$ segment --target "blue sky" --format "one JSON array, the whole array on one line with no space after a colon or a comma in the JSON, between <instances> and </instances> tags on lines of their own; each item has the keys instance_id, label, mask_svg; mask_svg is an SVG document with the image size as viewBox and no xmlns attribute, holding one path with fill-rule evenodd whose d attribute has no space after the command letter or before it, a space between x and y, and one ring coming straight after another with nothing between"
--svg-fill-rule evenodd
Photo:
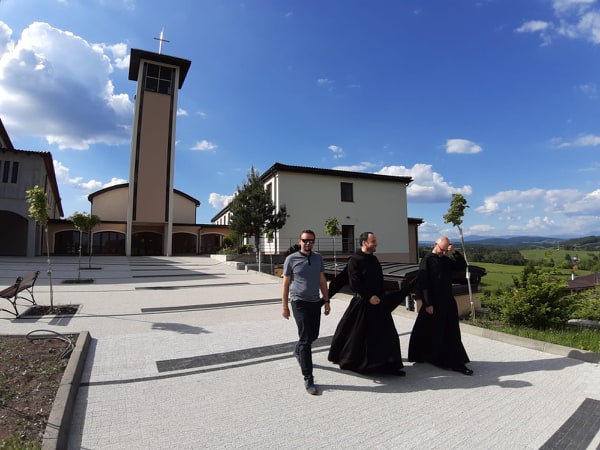
<instances>
[{"instance_id":1,"label":"blue sky","mask_svg":"<svg viewBox=\"0 0 600 450\"><path fill-rule=\"evenodd\" d=\"M157 37L164 28L163 53L193 61L179 98L175 187L201 201L196 222L206 223L221 210L253 165L262 173L275 163L408 176L415 179L408 188L408 214L426 220L419 230L421 239L432 239L441 234L458 235L443 219L453 193L462 193L468 201L463 227L466 235L493 236L526 235L559 236L600 235L600 2L591 0L170 0L0 0L0 116L16 148L52 152L65 214L89 210L88 194L128 179L135 82L127 80L130 48L158 51Z\"/></svg>"}]
</instances>

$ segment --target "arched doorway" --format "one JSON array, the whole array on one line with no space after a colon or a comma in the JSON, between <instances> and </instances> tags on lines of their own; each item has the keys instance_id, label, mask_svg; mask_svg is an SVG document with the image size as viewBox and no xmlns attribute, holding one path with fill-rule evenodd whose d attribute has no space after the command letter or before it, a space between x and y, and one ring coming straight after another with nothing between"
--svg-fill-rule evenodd
<instances>
[{"instance_id":1,"label":"arched doorway","mask_svg":"<svg viewBox=\"0 0 600 450\"><path fill-rule=\"evenodd\" d=\"M2 210L4 211L0 211L0 255L5 256L26 256L27 252L28 226L28 220L20 215L10 211Z\"/></svg>"},{"instance_id":2,"label":"arched doorway","mask_svg":"<svg viewBox=\"0 0 600 450\"><path fill-rule=\"evenodd\" d=\"M125 255L125 234L121 232L111 231L102 231L93 233L93 249L92 253L95 255Z\"/></svg>"},{"instance_id":3,"label":"arched doorway","mask_svg":"<svg viewBox=\"0 0 600 450\"><path fill-rule=\"evenodd\" d=\"M138 232L132 234L132 247L131 252L132 256L159 256L163 255L163 238L162 234L154 232Z\"/></svg>"},{"instance_id":4,"label":"arched doorway","mask_svg":"<svg viewBox=\"0 0 600 450\"><path fill-rule=\"evenodd\" d=\"M65 230L54 233L54 255L79 255L80 236L80 232L76 230ZM87 231L82 233L82 254L87 255Z\"/></svg>"},{"instance_id":5,"label":"arched doorway","mask_svg":"<svg viewBox=\"0 0 600 450\"><path fill-rule=\"evenodd\" d=\"M223 235L210 233L201 235L201 244L199 253L204 254L208 254L217 253L222 247Z\"/></svg>"},{"instance_id":6,"label":"arched doorway","mask_svg":"<svg viewBox=\"0 0 600 450\"><path fill-rule=\"evenodd\" d=\"M173 234L172 249L172 253L181 255L188 254L197 254L197 237L195 234L182 232L178 232Z\"/></svg>"}]
</instances>

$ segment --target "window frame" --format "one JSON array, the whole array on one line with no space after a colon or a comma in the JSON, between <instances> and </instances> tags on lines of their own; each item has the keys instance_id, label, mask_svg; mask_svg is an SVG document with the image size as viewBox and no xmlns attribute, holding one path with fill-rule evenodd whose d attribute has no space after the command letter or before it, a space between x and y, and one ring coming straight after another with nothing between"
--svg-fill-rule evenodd
<instances>
[{"instance_id":1,"label":"window frame","mask_svg":"<svg viewBox=\"0 0 600 450\"><path fill-rule=\"evenodd\" d=\"M341 201L344 202L354 202L353 187L353 183L347 182L342 182L340 183L340 187Z\"/></svg>"}]
</instances>

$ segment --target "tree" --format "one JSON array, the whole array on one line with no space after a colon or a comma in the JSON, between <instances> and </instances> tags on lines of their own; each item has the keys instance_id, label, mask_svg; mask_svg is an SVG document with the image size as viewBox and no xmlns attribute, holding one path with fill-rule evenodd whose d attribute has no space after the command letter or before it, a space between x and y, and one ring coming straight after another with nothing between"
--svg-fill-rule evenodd
<instances>
[{"instance_id":1,"label":"tree","mask_svg":"<svg viewBox=\"0 0 600 450\"><path fill-rule=\"evenodd\" d=\"M274 204L265 188L258 171L252 166L245 183L240 187L238 186L236 193L230 207L231 216L230 225L231 229L243 236L248 237L253 236L260 270L260 238L263 233L272 232L276 231L284 226L286 221L287 213L285 205L281 205L278 212Z\"/></svg>"},{"instance_id":2,"label":"tree","mask_svg":"<svg viewBox=\"0 0 600 450\"><path fill-rule=\"evenodd\" d=\"M101 220L98 216L85 213L86 212L81 213L76 211L69 218L80 233L79 246L79 260L81 260L82 248L82 235L84 231L88 233L88 268L91 268L92 247L92 240L91 231ZM80 263L79 268L78 278L80 278Z\"/></svg>"},{"instance_id":3,"label":"tree","mask_svg":"<svg viewBox=\"0 0 600 450\"><path fill-rule=\"evenodd\" d=\"M334 263L334 275L338 274L337 273L336 246L335 237L341 235L341 231L339 227L339 222L337 218L327 218L325 222L325 231L326 235L333 237L333 241Z\"/></svg>"},{"instance_id":4,"label":"tree","mask_svg":"<svg viewBox=\"0 0 600 450\"><path fill-rule=\"evenodd\" d=\"M50 308L54 310L53 301L53 295L52 276L49 241L48 236L48 229L47 225L48 221L48 212L49 208L48 203L48 198L46 192L41 189L36 185L31 189L26 191L26 200L29 205L29 216L34 219L37 224L43 227L46 236L47 266L47 273L49 278L50 298Z\"/></svg>"},{"instance_id":5,"label":"tree","mask_svg":"<svg viewBox=\"0 0 600 450\"><path fill-rule=\"evenodd\" d=\"M475 311L472 290L471 286L469 265L462 227L461 226L463 222L462 220L465 208L468 208L467 201L462 194L452 194L451 204L447 213L443 217L445 223L452 223L452 225L458 228L460 235L464 257L467 264L466 270L466 274L472 318L475 319Z\"/></svg>"}]
</instances>

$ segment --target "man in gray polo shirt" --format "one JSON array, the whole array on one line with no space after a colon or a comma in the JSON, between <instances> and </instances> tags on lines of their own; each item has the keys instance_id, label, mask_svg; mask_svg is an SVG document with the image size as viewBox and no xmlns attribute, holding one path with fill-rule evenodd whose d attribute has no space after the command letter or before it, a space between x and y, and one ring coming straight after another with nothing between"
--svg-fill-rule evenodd
<instances>
[{"instance_id":1,"label":"man in gray polo shirt","mask_svg":"<svg viewBox=\"0 0 600 450\"><path fill-rule=\"evenodd\" d=\"M322 255L312 251L315 241L315 233L311 230L303 230L299 240L300 250L289 255L285 260L283 270L282 315L285 319L289 319L291 313L287 302L291 302L293 313L298 329L299 340L296 345L294 353L299 363L304 379L305 388L309 394L314 395L319 393L314 383L312 357L312 342L317 339L319 333L321 305L325 305L324 314L329 315L330 308L326 278L324 272L324 265ZM322 292L323 300L318 292Z\"/></svg>"}]
</instances>

